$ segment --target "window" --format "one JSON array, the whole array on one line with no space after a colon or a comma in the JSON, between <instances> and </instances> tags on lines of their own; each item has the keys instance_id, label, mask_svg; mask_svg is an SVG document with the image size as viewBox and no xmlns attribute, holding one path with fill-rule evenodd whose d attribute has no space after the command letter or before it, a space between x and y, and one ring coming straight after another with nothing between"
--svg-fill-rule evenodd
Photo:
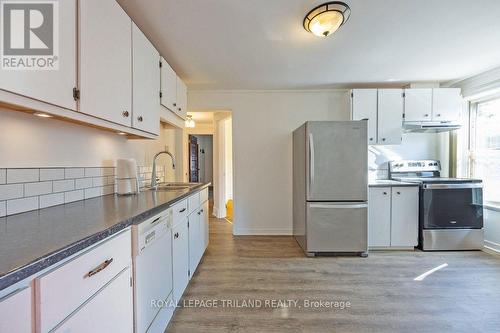
<instances>
[{"instance_id":1,"label":"window","mask_svg":"<svg viewBox=\"0 0 500 333\"><path fill-rule=\"evenodd\" d=\"M484 201L500 205L500 98L471 104L470 122L469 157L469 173L471 177L482 179L484 188L483 193Z\"/></svg>"}]
</instances>

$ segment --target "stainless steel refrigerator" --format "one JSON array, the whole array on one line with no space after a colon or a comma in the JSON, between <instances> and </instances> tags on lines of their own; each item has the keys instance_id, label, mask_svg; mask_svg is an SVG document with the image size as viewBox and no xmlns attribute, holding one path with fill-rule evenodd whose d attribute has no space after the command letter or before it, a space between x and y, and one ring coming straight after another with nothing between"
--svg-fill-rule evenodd
<instances>
[{"instance_id":1,"label":"stainless steel refrigerator","mask_svg":"<svg viewBox=\"0 0 500 333\"><path fill-rule=\"evenodd\" d=\"M309 121L293 132L293 223L294 237L307 255L312 256L320 254L339 254L354 253L366 257L368 249L368 167L367 120L360 121Z\"/></svg>"}]
</instances>

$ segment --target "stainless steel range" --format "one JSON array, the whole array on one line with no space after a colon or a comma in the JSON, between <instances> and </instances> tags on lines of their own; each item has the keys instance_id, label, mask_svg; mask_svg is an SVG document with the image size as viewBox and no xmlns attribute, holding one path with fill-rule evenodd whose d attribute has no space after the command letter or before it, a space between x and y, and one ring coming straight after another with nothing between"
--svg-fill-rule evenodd
<instances>
[{"instance_id":1,"label":"stainless steel range","mask_svg":"<svg viewBox=\"0 0 500 333\"><path fill-rule=\"evenodd\" d=\"M441 178L441 166L438 160L405 160L403 161L390 161L389 166L389 177L394 180L416 183L420 184L419 199L419 247L423 250L479 250L483 248L484 237L483 224L483 212L482 181L475 179L453 178Z\"/></svg>"}]
</instances>

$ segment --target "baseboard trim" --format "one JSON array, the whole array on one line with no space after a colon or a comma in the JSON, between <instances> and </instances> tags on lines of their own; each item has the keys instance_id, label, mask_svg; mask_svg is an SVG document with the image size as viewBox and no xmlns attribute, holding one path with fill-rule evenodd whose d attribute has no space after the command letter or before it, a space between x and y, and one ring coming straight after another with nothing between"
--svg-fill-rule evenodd
<instances>
[{"instance_id":1,"label":"baseboard trim","mask_svg":"<svg viewBox=\"0 0 500 333\"><path fill-rule=\"evenodd\" d=\"M496 255L500 255L500 244L493 242L485 240L484 242L484 246L483 251L488 253Z\"/></svg>"},{"instance_id":2,"label":"baseboard trim","mask_svg":"<svg viewBox=\"0 0 500 333\"><path fill-rule=\"evenodd\" d=\"M233 232L234 235L245 235L266 236L289 236L293 235L293 230L291 229L285 229L263 228L246 228L242 229L238 228L239 229L235 228Z\"/></svg>"}]
</instances>

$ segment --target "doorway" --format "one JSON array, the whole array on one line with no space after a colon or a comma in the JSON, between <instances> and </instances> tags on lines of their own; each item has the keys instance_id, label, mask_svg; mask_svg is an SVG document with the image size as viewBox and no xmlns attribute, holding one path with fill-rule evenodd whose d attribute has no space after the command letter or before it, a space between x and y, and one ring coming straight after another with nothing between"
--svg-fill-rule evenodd
<instances>
[{"instance_id":1,"label":"doorway","mask_svg":"<svg viewBox=\"0 0 500 333\"><path fill-rule=\"evenodd\" d=\"M208 182L213 183L213 135L201 134L195 134L197 135L190 134L188 137L189 161L189 182L200 182L204 183Z\"/></svg>"}]
</instances>

